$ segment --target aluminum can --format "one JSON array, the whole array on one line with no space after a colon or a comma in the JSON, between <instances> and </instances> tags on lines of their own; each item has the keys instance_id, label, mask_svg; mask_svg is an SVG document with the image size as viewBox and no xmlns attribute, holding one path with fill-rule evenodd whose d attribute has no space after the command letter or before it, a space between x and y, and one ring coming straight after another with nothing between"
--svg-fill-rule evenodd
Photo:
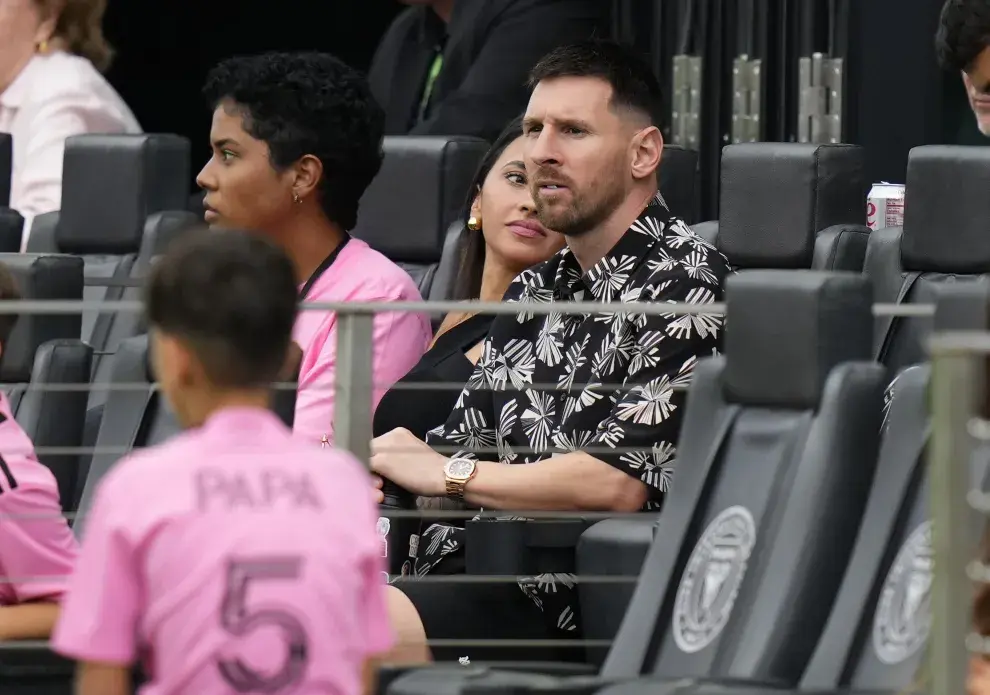
<instances>
[{"instance_id":1,"label":"aluminum can","mask_svg":"<svg viewBox=\"0 0 990 695\"><path fill-rule=\"evenodd\" d=\"M868 196L867 205L867 226L871 229L878 229L903 226L904 219L905 185L882 182L873 185Z\"/></svg>"}]
</instances>

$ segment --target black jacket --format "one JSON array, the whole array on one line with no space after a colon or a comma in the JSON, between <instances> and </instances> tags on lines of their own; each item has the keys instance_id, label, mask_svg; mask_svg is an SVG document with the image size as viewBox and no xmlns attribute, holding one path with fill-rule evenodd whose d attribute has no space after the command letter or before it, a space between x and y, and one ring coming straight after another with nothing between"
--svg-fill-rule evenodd
<instances>
[{"instance_id":1,"label":"black jacket","mask_svg":"<svg viewBox=\"0 0 990 695\"><path fill-rule=\"evenodd\" d=\"M449 24L445 25L429 7L419 6L402 11L389 28L375 53L369 75L371 90L386 111L386 135L474 135L492 142L507 122L524 111L528 100L527 75L539 58L557 46L585 38L607 35L609 2L602 0L456 0ZM443 46L443 68L434 83L424 120L418 121L420 103L429 69L439 46Z\"/></svg>"}]
</instances>

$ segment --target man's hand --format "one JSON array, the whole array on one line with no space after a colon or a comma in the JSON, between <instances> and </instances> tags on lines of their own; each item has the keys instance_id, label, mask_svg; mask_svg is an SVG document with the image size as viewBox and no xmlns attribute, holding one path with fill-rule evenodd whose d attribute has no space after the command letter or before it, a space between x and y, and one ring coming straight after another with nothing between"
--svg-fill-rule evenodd
<instances>
[{"instance_id":1,"label":"man's hand","mask_svg":"<svg viewBox=\"0 0 990 695\"><path fill-rule=\"evenodd\" d=\"M381 492L382 478L386 478L415 495L430 497L444 496L446 492L446 484L444 466L448 459L435 451L404 428L397 428L373 440L371 446L370 468L374 476L374 483L378 491L375 499L380 503L384 500Z\"/></svg>"}]
</instances>

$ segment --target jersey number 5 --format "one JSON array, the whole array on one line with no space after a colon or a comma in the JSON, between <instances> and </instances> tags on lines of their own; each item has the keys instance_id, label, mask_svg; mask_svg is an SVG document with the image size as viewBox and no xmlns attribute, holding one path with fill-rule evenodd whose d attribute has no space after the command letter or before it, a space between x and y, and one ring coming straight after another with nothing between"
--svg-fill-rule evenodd
<instances>
[{"instance_id":1,"label":"jersey number 5","mask_svg":"<svg viewBox=\"0 0 990 695\"><path fill-rule=\"evenodd\" d=\"M261 606L251 610L247 604L247 592L250 581L298 579L302 568L302 559L298 557L253 557L228 560L226 588L221 608L221 626L234 637L244 637L262 627L273 627L281 629L285 641L287 654L282 666L276 673L262 673L253 669L237 657L221 657L217 663L222 677L231 688L242 693L277 693L298 683L303 676L308 662L308 638L304 626L292 613L276 606Z\"/></svg>"}]
</instances>

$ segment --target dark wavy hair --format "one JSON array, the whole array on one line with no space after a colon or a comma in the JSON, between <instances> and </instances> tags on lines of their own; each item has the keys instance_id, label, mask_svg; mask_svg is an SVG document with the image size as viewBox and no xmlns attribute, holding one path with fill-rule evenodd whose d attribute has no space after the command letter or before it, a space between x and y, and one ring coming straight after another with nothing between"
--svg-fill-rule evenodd
<instances>
[{"instance_id":1,"label":"dark wavy hair","mask_svg":"<svg viewBox=\"0 0 990 695\"><path fill-rule=\"evenodd\" d=\"M477 299L480 293L481 284L486 254L485 240L481 230L466 229L460 240L457 255L460 261L459 270L454 280L451 296L455 300ZM511 121L498 136L480 163L469 188L463 216L465 224L471 213L472 203L482 188L489 174L497 161L507 147L522 135L522 115Z\"/></svg>"},{"instance_id":2,"label":"dark wavy hair","mask_svg":"<svg viewBox=\"0 0 990 695\"><path fill-rule=\"evenodd\" d=\"M944 69L960 71L968 70L982 51L990 45L990 5L984 0L947 0L942 9L936 37L936 49L939 62Z\"/></svg>"},{"instance_id":3,"label":"dark wavy hair","mask_svg":"<svg viewBox=\"0 0 990 695\"><path fill-rule=\"evenodd\" d=\"M323 165L324 173L318 189L320 203L327 217L347 231L355 226L360 198L380 168L383 156L384 111L375 100L363 75L331 55L312 52L270 53L224 60L209 72L203 92L213 109L226 100L233 102L243 113L245 130L254 138L264 141L269 147L272 166L281 171L308 154L319 158Z\"/></svg>"}]
</instances>

